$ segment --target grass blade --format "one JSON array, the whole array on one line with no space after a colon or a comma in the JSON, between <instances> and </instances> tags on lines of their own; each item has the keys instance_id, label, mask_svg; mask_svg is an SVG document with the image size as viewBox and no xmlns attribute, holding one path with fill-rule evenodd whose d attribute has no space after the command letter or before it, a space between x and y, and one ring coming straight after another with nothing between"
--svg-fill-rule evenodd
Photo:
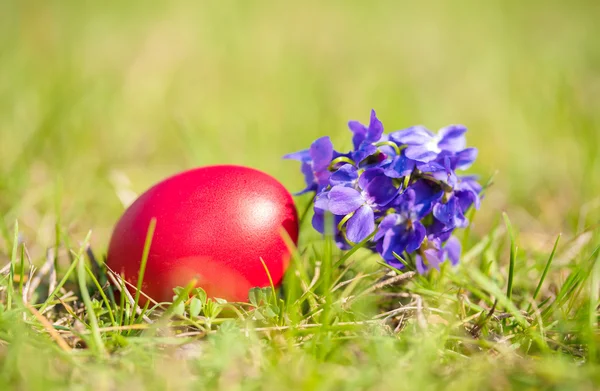
<instances>
[{"instance_id":1,"label":"grass blade","mask_svg":"<svg viewBox=\"0 0 600 391\"><path fill-rule=\"evenodd\" d=\"M553 250L552 251L546 264L534 293L532 299L535 300L540 291L544 281L545 281L547 275L552 262L555 256L558 244L560 240L561 236L561 234L559 234L554 244ZM530 303L529 310L531 309L531 305Z\"/></svg>"},{"instance_id":2,"label":"grass blade","mask_svg":"<svg viewBox=\"0 0 600 391\"><path fill-rule=\"evenodd\" d=\"M334 267L339 267L337 266L341 265L360 249L364 247L375 235L376 231L370 235L362 241L356 244L350 249L347 251L345 251L343 256L335 263Z\"/></svg>"},{"instance_id":3,"label":"grass blade","mask_svg":"<svg viewBox=\"0 0 600 391\"><path fill-rule=\"evenodd\" d=\"M19 295L23 295L24 290L25 264L24 260L25 258L25 246L23 245L21 246L20 257L20 262L19 283Z\"/></svg>"},{"instance_id":4,"label":"grass blade","mask_svg":"<svg viewBox=\"0 0 600 391\"><path fill-rule=\"evenodd\" d=\"M77 255L76 262L75 262L78 266L78 280L81 296L85 306L92 335L96 352L102 355L107 354L101 336L98 323L89 292L87 288L86 279L85 261L84 252L88 245L91 234L91 231L89 231Z\"/></svg>"},{"instance_id":5,"label":"grass blade","mask_svg":"<svg viewBox=\"0 0 600 391\"><path fill-rule=\"evenodd\" d=\"M528 322L508 296L502 293L501 289L492 281L478 270L476 269L472 269L468 271L471 278L482 288L487 291L498 300L498 301L515 319L519 325L525 328L528 327Z\"/></svg>"},{"instance_id":6,"label":"grass blade","mask_svg":"<svg viewBox=\"0 0 600 391\"><path fill-rule=\"evenodd\" d=\"M77 262L73 262L69 267L60 281L56 286L52 292L48 297L39 310L39 312L43 314L45 309L49 306L56 295L68 280L73 272L77 266Z\"/></svg>"},{"instance_id":7,"label":"grass blade","mask_svg":"<svg viewBox=\"0 0 600 391\"><path fill-rule=\"evenodd\" d=\"M92 235L92 231L89 231L82 244L77 255L75 262L77 265L77 279L79 284L79 288L88 318L96 351L104 356L106 353L100 332L96 315L90 294L87 288L87 285L85 277L86 273L85 268L85 259L84 254L90 240L90 236Z\"/></svg>"},{"instance_id":8,"label":"grass blade","mask_svg":"<svg viewBox=\"0 0 600 391\"><path fill-rule=\"evenodd\" d=\"M264 269L269 281L271 290L274 298L276 298L277 297L275 287L269 270L265 262L261 256L259 259Z\"/></svg>"},{"instance_id":9,"label":"grass blade","mask_svg":"<svg viewBox=\"0 0 600 391\"><path fill-rule=\"evenodd\" d=\"M507 214L503 212L503 216L505 223L506 227L510 237L510 248L509 269L507 289L507 293L506 296L510 301L512 297L512 292L514 275L514 271L517 248L516 248L514 231L511 224Z\"/></svg>"},{"instance_id":10,"label":"grass blade","mask_svg":"<svg viewBox=\"0 0 600 391\"><path fill-rule=\"evenodd\" d=\"M142 258L138 275L138 279L137 283L136 290L132 312L132 315L130 319L130 325L133 324L136 317L135 315L138 307L141 292L145 271L150 249L156 226L156 218L152 218L149 224L144 246Z\"/></svg>"},{"instance_id":11,"label":"grass blade","mask_svg":"<svg viewBox=\"0 0 600 391\"><path fill-rule=\"evenodd\" d=\"M113 313L114 309L111 304L108 298L104 292L99 282L96 278L92 270L85 264L86 271L88 275L96 287L103 300L106 307L107 312L113 326L117 326L115 318Z\"/></svg>"},{"instance_id":12,"label":"grass blade","mask_svg":"<svg viewBox=\"0 0 600 391\"><path fill-rule=\"evenodd\" d=\"M596 339L596 335L598 328L598 310L600 286L600 253L598 253L594 261L590 277L590 291L588 303L588 336L589 340L588 345L588 358L590 362L596 363L598 360L598 348Z\"/></svg>"},{"instance_id":13,"label":"grass blade","mask_svg":"<svg viewBox=\"0 0 600 391\"><path fill-rule=\"evenodd\" d=\"M9 280L7 286L7 302L6 306L8 311L12 308L12 304L14 291L14 283L15 263L16 265L18 254L17 256L19 241L19 230L18 221L15 221L13 239L13 245L11 254L9 274Z\"/></svg>"}]
</instances>

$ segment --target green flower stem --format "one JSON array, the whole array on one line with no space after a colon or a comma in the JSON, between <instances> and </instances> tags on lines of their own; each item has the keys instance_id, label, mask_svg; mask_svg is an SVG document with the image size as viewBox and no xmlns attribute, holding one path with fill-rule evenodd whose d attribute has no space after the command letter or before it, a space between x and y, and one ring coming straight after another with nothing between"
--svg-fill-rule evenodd
<instances>
[{"instance_id":1,"label":"green flower stem","mask_svg":"<svg viewBox=\"0 0 600 391\"><path fill-rule=\"evenodd\" d=\"M332 161L328 167L330 171L331 171L335 170L335 166L339 163L345 162L354 166L356 166L356 164L353 160L349 158L344 156L340 156Z\"/></svg>"},{"instance_id":2,"label":"green flower stem","mask_svg":"<svg viewBox=\"0 0 600 391\"><path fill-rule=\"evenodd\" d=\"M342 231L342 228L345 223L354 215L354 212L351 212L342 219L338 225L337 228L339 231Z\"/></svg>"},{"instance_id":3,"label":"green flower stem","mask_svg":"<svg viewBox=\"0 0 600 391\"><path fill-rule=\"evenodd\" d=\"M384 146L388 146L392 147L395 151L397 155L400 155L401 152L406 146L399 147L397 144L391 141L383 141L375 144L376 147Z\"/></svg>"}]
</instances>

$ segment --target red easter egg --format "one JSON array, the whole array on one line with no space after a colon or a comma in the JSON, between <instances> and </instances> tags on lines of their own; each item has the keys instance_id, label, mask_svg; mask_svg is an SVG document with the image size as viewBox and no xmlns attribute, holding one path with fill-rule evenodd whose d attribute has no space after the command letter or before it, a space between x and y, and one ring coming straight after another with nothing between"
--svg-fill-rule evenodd
<instances>
[{"instance_id":1,"label":"red easter egg","mask_svg":"<svg viewBox=\"0 0 600 391\"><path fill-rule=\"evenodd\" d=\"M174 287L187 285L194 277L210 297L218 297L233 301L246 301L249 288L270 286L269 278L261 261L262 257L275 285L279 285L289 262L290 252L283 238L285 230L293 242L298 243L298 219L292 196L275 178L257 170L239 166L221 165L193 169L171 177L155 185L139 197L125 212L115 227L108 250L107 265L116 273L123 275L128 282L136 286L148 229L152 219L157 221L149 252L142 288L143 292L157 301L172 301Z\"/></svg>"}]
</instances>

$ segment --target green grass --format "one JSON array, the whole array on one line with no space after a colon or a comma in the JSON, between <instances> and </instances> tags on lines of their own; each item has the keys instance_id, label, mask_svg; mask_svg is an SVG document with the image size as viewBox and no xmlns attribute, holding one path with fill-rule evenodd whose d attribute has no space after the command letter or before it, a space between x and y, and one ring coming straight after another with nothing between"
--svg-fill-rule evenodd
<instances>
[{"instance_id":1,"label":"green grass","mask_svg":"<svg viewBox=\"0 0 600 391\"><path fill-rule=\"evenodd\" d=\"M584 0L519 2L510 0L433 2L364 1L246 2L206 1L153 4L146 2L44 2L8 0L0 3L0 266L0 389L376 389L595 389L600 386L598 309L600 272L600 111L598 2ZM174 304L140 307L139 296L113 295L106 287L110 281L123 289L122 283L101 266L113 225L133 197L166 176L194 166L229 162L256 167L276 176L290 191L302 188L302 178L295 163L281 160L282 154L304 148L318 136L330 135L337 149L350 148L346 120L365 120L373 107L389 131L420 123L434 129L455 122L469 126L468 141L481 151L473 170L485 178L498 171L470 228L459 234L464 248L460 266L425 275L397 275L360 247L344 254L312 231L309 212L303 220L299 245L281 292L273 294L271 287L253 291L251 304L210 301L191 285L178 290ZM297 197L298 211L305 211L309 196Z\"/></svg>"}]
</instances>

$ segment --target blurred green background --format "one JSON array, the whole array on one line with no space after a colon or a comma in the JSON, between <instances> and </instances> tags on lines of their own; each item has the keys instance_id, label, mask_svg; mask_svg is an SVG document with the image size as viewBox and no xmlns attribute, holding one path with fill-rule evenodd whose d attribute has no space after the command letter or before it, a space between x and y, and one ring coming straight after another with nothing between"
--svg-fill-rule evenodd
<instances>
[{"instance_id":1,"label":"blurred green background","mask_svg":"<svg viewBox=\"0 0 600 391\"><path fill-rule=\"evenodd\" d=\"M233 163L257 167L279 178L292 192L303 187L297 164L280 159L284 153L306 148L314 138L330 134L338 150L351 147L346 122L351 119L367 121L370 108L375 108L389 132L419 123L435 129L454 122L469 126L468 143L479 148L481 156L472 170L486 177L499 170L476 221L475 232L486 232L505 209L526 240L547 250L558 231L576 234L599 221L600 197L600 30L598 1L379 1L206 1L148 2L10 1L0 1L0 216L6 233L18 218L31 251L40 256L53 242L56 219L79 239L92 228L94 246L104 252L113 225L130 198L166 176L191 167L217 163Z\"/></svg>"}]
</instances>

